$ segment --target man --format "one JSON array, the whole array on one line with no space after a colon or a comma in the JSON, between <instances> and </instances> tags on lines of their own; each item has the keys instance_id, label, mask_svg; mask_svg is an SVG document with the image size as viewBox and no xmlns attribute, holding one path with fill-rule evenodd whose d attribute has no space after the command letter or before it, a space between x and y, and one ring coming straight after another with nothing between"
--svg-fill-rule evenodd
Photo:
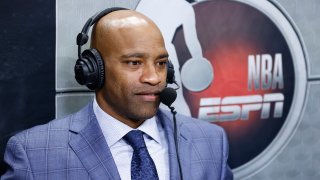
<instances>
[{"instance_id":1,"label":"man","mask_svg":"<svg viewBox=\"0 0 320 180\"><path fill-rule=\"evenodd\" d=\"M159 29L150 19L139 13L131 10L119 10L107 14L98 21L93 29L91 46L97 50L104 62L104 77L103 86L95 91L96 95L94 100L78 112L62 119L53 120L47 124L35 127L22 132L12 137L8 142L4 160L10 167L2 179L108 179L112 180L123 179L180 179L181 176L185 179L232 179L232 174L227 165L228 148L226 136L222 129L214 125L177 114L179 152L177 157L173 128L172 115L159 109L160 100L159 95L166 85L168 54L164 45L164 41ZM134 143L139 140L139 147ZM181 163L177 163L179 155ZM178 172L181 166L181 173Z\"/></svg>"}]
</instances>

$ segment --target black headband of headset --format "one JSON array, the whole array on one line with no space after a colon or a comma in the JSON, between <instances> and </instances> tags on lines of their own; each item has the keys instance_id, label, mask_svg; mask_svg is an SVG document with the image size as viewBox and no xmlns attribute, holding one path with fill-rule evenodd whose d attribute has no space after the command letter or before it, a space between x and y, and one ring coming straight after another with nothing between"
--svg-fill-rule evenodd
<instances>
[{"instance_id":1,"label":"black headband of headset","mask_svg":"<svg viewBox=\"0 0 320 180\"><path fill-rule=\"evenodd\" d=\"M96 23L99 19L107 14L108 14L114 11L123 10L128 10L128 9L120 7L111 7L113 8L109 8L95 14L95 15L88 19L83 28L81 32L77 36L78 54L78 58L81 58L81 46L87 43L88 39L89 39L88 32L90 27Z\"/></svg>"}]
</instances>

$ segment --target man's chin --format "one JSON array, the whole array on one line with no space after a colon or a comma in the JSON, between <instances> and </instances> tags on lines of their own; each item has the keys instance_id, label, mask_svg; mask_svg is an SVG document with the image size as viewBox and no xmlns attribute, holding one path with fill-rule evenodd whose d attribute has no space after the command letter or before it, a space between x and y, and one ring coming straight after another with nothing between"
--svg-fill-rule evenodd
<instances>
[{"instance_id":1,"label":"man's chin","mask_svg":"<svg viewBox=\"0 0 320 180\"><path fill-rule=\"evenodd\" d=\"M127 110L130 110L131 111L127 113L128 117L136 122L141 121L148 119L149 119L155 116L159 108L159 102L145 102L143 103L136 103L135 105L131 105L131 107Z\"/></svg>"},{"instance_id":2,"label":"man's chin","mask_svg":"<svg viewBox=\"0 0 320 180\"><path fill-rule=\"evenodd\" d=\"M157 112L158 108L153 108L155 109L150 109L142 111L142 109L138 110L136 110L140 112L135 112L133 113L131 118L129 118L136 122L143 121L151 118L155 116Z\"/></svg>"}]
</instances>

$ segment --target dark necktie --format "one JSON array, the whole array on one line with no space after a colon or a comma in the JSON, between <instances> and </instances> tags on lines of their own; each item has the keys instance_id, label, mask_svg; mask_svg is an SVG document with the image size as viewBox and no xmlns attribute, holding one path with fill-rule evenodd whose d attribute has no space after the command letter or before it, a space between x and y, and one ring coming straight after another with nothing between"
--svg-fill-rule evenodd
<instances>
[{"instance_id":1,"label":"dark necktie","mask_svg":"<svg viewBox=\"0 0 320 180\"><path fill-rule=\"evenodd\" d=\"M134 180L159 180L155 165L152 159L149 154L143 138L143 132L139 130L133 130L124 136L124 141L125 139L127 143L131 145L134 151L133 154L131 164L131 179Z\"/></svg>"}]
</instances>

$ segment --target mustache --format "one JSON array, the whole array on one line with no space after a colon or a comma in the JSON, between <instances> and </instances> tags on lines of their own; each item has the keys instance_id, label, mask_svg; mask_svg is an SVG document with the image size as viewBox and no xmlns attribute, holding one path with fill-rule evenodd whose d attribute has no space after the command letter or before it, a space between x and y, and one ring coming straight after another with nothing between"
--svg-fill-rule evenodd
<instances>
[{"instance_id":1,"label":"mustache","mask_svg":"<svg viewBox=\"0 0 320 180\"><path fill-rule=\"evenodd\" d=\"M165 88L165 86L156 86L158 87L151 86L153 87L149 86L146 86L142 87L136 88L132 90L133 94L139 95L152 94L159 95Z\"/></svg>"}]
</instances>

